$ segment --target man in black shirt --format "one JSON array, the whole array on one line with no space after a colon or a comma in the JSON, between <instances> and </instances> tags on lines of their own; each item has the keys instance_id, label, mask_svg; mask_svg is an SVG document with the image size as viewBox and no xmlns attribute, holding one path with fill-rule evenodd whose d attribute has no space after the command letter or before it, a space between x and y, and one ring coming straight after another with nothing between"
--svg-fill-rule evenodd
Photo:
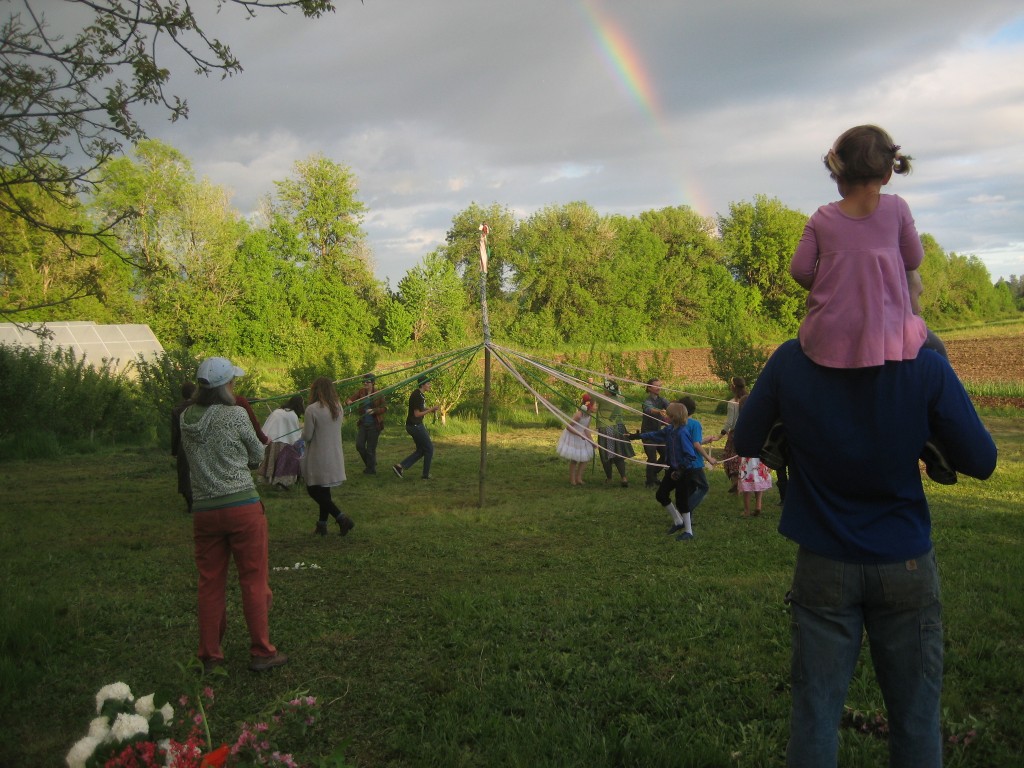
<instances>
[{"instance_id":1,"label":"man in black shirt","mask_svg":"<svg viewBox=\"0 0 1024 768\"><path fill-rule=\"evenodd\" d=\"M418 386L410 395L408 405L408 413L406 423L406 431L413 439L415 446L415 450L401 462L392 466L395 474L401 479L404 475L404 471L410 468L423 457L424 461L422 479L430 479L430 472L434 448L428 432L423 423L424 416L439 410L438 406L427 407L425 403L425 394L431 389L431 380L425 376L421 376L418 380Z\"/></svg>"}]
</instances>

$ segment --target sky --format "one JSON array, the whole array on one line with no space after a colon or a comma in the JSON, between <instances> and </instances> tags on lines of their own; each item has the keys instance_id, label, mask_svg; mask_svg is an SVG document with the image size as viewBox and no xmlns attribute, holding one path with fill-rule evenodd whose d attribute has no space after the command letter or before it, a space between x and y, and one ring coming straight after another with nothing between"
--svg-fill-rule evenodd
<instances>
[{"instance_id":1,"label":"sky","mask_svg":"<svg viewBox=\"0 0 1024 768\"><path fill-rule=\"evenodd\" d=\"M315 21L265 10L252 20L231 6L213 14L214 3L193 4L205 29L229 44L245 70L229 79L193 77L186 67L172 67L171 91L188 98L190 118L171 124L155 113L145 122L149 134L185 152L198 175L233 190L233 205L248 215L300 161L317 152L353 170L366 211L364 223L377 277L396 287L400 278L443 242L454 215L474 203L510 208L522 220L544 207L583 200L602 213L634 214L684 204L707 216L727 215L730 203L749 202L762 193L806 214L839 197L820 159L841 132L859 123L883 126L913 159L913 172L885 188L907 199L921 233L930 233L945 251L979 257L994 279L1024 274L1024 9L1019 0L927 0L836 2L829 0L504 0L337 0L337 12Z\"/></svg>"}]
</instances>

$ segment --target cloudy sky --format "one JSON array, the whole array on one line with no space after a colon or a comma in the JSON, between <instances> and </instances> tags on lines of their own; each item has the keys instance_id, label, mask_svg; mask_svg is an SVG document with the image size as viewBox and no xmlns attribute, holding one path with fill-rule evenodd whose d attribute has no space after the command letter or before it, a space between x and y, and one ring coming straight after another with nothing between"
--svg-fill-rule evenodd
<instances>
[{"instance_id":1,"label":"cloudy sky","mask_svg":"<svg viewBox=\"0 0 1024 768\"><path fill-rule=\"evenodd\" d=\"M199 174L234 190L234 205L247 213L297 161L319 151L352 169L368 211L364 222L379 278L396 282L442 241L453 215L473 203L506 205L523 218L543 207L582 199L603 213L627 214L685 203L707 216L728 212L729 204L765 194L806 213L837 197L820 159L839 132L859 123L883 125L915 160L912 176L895 178L888 189L907 198L921 231L932 234L946 251L979 256L994 277L1024 274L1024 8L1019 0L927 0L838 2L824 0L367 0L337 0L337 12L317 21L267 11L248 21L232 7L204 21L239 57L246 71L227 80L197 79L176 68L171 89L188 98L191 114L186 122L149 121L150 133L187 153Z\"/></svg>"}]
</instances>

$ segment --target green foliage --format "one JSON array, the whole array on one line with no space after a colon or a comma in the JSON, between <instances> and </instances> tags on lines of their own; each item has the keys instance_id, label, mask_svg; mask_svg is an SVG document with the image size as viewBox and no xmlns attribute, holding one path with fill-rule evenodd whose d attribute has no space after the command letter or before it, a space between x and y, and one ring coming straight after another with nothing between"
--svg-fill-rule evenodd
<instances>
[{"instance_id":1,"label":"green foliage","mask_svg":"<svg viewBox=\"0 0 1024 768\"><path fill-rule=\"evenodd\" d=\"M170 349L153 358L147 359L140 356L132 364L139 401L146 414L147 423L155 426L155 438L159 445L170 445L170 412L182 398L182 385L188 382L195 382L196 371L202 358L185 349Z\"/></svg>"},{"instance_id":2,"label":"green foliage","mask_svg":"<svg viewBox=\"0 0 1024 768\"><path fill-rule=\"evenodd\" d=\"M136 143L146 135L134 112L142 105L157 105L172 121L188 116L187 102L164 90L172 74L166 60L168 48L175 63L203 75L216 73L225 78L242 70L229 47L204 29L203 12L214 13L232 5L249 18L267 6L279 11L294 9L313 19L335 9L332 0L230 0L200 9L168 0L81 4L89 7L80 14L55 12L53 3L25 0L2 23L3 56L0 72L3 89L4 112L0 127L0 144L4 152L4 167L0 169L0 209L28 223L33 228L62 236L70 234L67 264L82 257L88 260L94 247L110 248L112 238L102 230L68 228L60 208L23 207L18 199L26 172L46 197L55 201L75 197L89 191L99 169L127 143ZM79 250L76 234L84 234L93 241ZM61 24L51 24L46 11L61 15ZM132 215L131 209L120 210L117 220Z\"/></svg>"},{"instance_id":3,"label":"green foliage","mask_svg":"<svg viewBox=\"0 0 1024 768\"><path fill-rule=\"evenodd\" d=\"M400 349L412 344L421 349L437 350L458 348L464 345L468 338L467 320L468 314L465 294L454 266L437 252L432 252L425 257L422 265L412 268L399 283L397 296L393 298L385 329L386 337ZM409 335L403 339L397 334L407 326ZM394 302L401 306L400 310L394 307Z\"/></svg>"},{"instance_id":4,"label":"green foliage","mask_svg":"<svg viewBox=\"0 0 1024 768\"><path fill-rule=\"evenodd\" d=\"M25 182L8 191L19 208L60 228L61 234L33 224L23 216L0 205L0 318L15 318L21 322L72 319L87 315L100 322L125 318L128 290L124 265L112 254L84 233L91 231L93 225L78 199L68 195L50 197L41 186Z\"/></svg>"},{"instance_id":5,"label":"green foliage","mask_svg":"<svg viewBox=\"0 0 1024 768\"><path fill-rule=\"evenodd\" d=\"M770 356L770 352L764 345L763 339L759 338L753 329L753 322L739 314L728 320L717 324L710 328L708 336L711 349L711 372L723 381L728 382L734 376L743 377L751 387Z\"/></svg>"},{"instance_id":6,"label":"green foliage","mask_svg":"<svg viewBox=\"0 0 1024 768\"><path fill-rule=\"evenodd\" d=\"M5 383L0 389L0 458L61 454L94 449L100 444L114 442L143 442L148 439L146 414L133 397L123 375L115 373L107 363L95 369L69 349L14 347L0 344L0 380Z\"/></svg>"},{"instance_id":7,"label":"green foliage","mask_svg":"<svg viewBox=\"0 0 1024 768\"><path fill-rule=\"evenodd\" d=\"M505 296L506 282L512 273L512 251L514 247L516 229L518 225L512 211L495 203L485 208L474 202L466 209L454 214L451 227L446 234L445 243L439 250L440 255L455 267L461 277L468 305L475 305L479 300L480 248L480 226L485 223L489 226L487 288L489 300L500 304Z\"/></svg>"},{"instance_id":8,"label":"green foliage","mask_svg":"<svg viewBox=\"0 0 1024 768\"><path fill-rule=\"evenodd\" d=\"M293 177L275 182L277 197L269 202L273 228L292 229L301 249L290 254L291 258L313 270L325 273L348 284L365 300L375 292L373 275L362 246L364 235L360 227L365 206L357 197L356 179L351 170L319 153L293 164Z\"/></svg>"},{"instance_id":9,"label":"green foliage","mask_svg":"<svg viewBox=\"0 0 1024 768\"><path fill-rule=\"evenodd\" d=\"M307 392L311 383L320 376L327 376L336 381L353 378L360 374L375 370L376 359L371 348L363 349L364 357L357 356L349 349L339 347L326 353L322 358L305 360L295 364L287 370L295 391Z\"/></svg>"},{"instance_id":10,"label":"green foliage","mask_svg":"<svg viewBox=\"0 0 1024 768\"><path fill-rule=\"evenodd\" d=\"M795 332L804 313L805 292L789 275L789 263L799 241L806 221L806 215L785 207L780 200L757 194L753 203L731 203L728 216L719 216L718 220L729 268L741 284L757 289L760 294L763 317L776 323L788 334Z\"/></svg>"}]
</instances>

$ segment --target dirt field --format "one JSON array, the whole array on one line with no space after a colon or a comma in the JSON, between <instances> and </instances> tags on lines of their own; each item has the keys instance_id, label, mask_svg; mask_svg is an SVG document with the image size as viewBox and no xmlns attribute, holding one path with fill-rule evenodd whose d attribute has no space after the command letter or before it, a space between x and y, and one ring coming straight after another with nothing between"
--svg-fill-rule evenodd
<instances>
[{"instance_id":1,"label":"dirt field","mask_svg":"<svg viewBox=\"0 0 1024 768\"><path fill-rule=\"evenodd\" d=\"M1007 382L1024 380L1024 335L1019 336L953 340L946 342L950 362L961 379L970 382ZM672 352L671 357L674 376L687 381L703 383L717 381L716 377L711 373L709 364L710 354L708 349L680 349ZM1024 398L975 397L976 404L990 406L1009 405L1024 409Z\"/></svg>"}]
</instances>

